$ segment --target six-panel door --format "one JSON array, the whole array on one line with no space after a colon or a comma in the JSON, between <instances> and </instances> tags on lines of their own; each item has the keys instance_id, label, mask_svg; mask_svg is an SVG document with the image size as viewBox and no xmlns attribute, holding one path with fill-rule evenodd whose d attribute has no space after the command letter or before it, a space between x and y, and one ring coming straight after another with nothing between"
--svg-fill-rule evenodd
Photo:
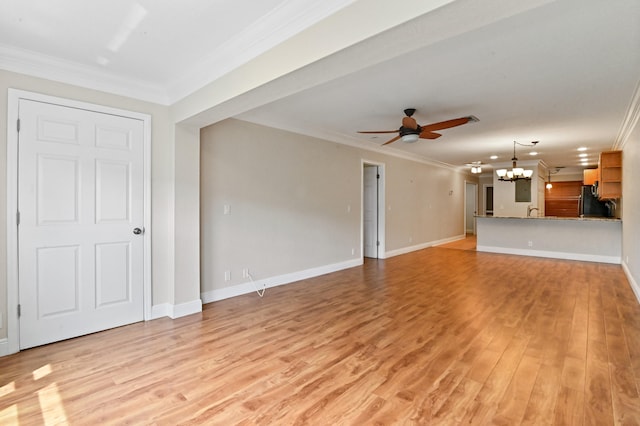
<instances>
[{"instance_id":1,"label":"six-panel door","mask_svg":"<svg viewBox=\"0 0 640 426\"><path fill-rule=\"evenodd\" d=\"M19 134L19 296L21 309L20 324L20 348L27 348L143 320L143 238L133 233L134 228L143 226L143 124L141 120L28 100L20 100L19 109L21 128Z\"/></svg>"}]
</instances>

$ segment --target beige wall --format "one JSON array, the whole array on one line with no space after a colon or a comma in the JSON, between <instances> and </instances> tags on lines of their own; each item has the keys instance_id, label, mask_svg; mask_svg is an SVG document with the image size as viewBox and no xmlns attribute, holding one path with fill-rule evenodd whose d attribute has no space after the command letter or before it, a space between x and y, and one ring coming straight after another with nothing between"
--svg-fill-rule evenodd
<instances>
[{"instance_id":1,"label":"beige wall","mask_svg":"<svg viewBox=\"0 0 640 426\"><path fill-rule=\"evenodd\" d=\"M622 256L623 267L626 269L627 275L631 277L632 285L638 299L640 300L640 191L637 186L640 181L640 122L638 122L626 143L622 148L623 152L623 197L624 203L619 203L617 215L621 216L623 221L623 233Z\"/></svg>"},{"instance_id":2,"label":"beige wall","mask_svg":"<svg viewBox=\"0 0 640 426\"><path fill-rule=\"evenodd\" d=\"M463 200L465 175L451 170L367 151L305 136L230 119L202 129L201 134L201 263L202 292L209 292L247 282L241 271L247 267L256 280L302 271L361 258L361 181L363 160L385 164L386 192L386 252L463 235ZM224 271L231 271L231 281L224 282ZM229 215L224 215L225 205L229 206Z\"/></svg>"},{"instance_id":3,"label":"beige wall","mask_svg":"<svg viewBox=\"0 0 640 426\"><path fill-rule=\"evenodd\" d=\"M527 217L527 206L539 207L538 202L539 195L538 190L540 185L539 178L538 161L524 161L518 162L518 166L528 169L534 170L531 180L531 202L515 202L515 183L509 182L499 181L497 175L493 172L494 202L494 216L505 217ZM496 164L493 169L505 167L511 169L512 163Z\"/></svg>"}]
</instances>

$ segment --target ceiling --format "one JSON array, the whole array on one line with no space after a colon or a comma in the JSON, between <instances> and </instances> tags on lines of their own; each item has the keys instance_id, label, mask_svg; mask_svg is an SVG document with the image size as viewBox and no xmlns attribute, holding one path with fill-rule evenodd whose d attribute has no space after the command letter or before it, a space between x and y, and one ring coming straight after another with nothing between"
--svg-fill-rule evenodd
<instances>
[{"instance_id":1,"label":"ceiling","mask_svg":"<svg viewBox=\"0 0 640 426\"><path fill-rule=\"evenodd\" d=\"M283 90L268 102L248 101L231 115L236 118L339 142L460 167L472 161L483 161L486 170L512 160L513 141L525 144L538 140L535 157L529 155L533 148L517 146L519 163L538 158L566 174L597 165L597 153L620 146L640 114L640 1L567 0L530 2L536 6L509 12L510 1L445 0L434 3L434 10L362 40L279 78L297 89ZM0 68L65 81L64 70L81 84L103 90L122 84L128 95L169 105L332 16L346 13L350 5L374 3L370 0L347 1L279 0L193 0L174 2L119 0L102 1L58 0L54 3L31 0L0 0ZM474 114L481 121L442 131L439 139L407 144L400 141L381 147L392 135L363 135L356 130L391 130L399 128L404 108L417 108L414 118L421 125ZM350 25L366 27L369 17L363 17ZM313 76L311 83L299 84L303 76ZM577 155L587 153L584 164Z\"/></svg>"}]
</instances>

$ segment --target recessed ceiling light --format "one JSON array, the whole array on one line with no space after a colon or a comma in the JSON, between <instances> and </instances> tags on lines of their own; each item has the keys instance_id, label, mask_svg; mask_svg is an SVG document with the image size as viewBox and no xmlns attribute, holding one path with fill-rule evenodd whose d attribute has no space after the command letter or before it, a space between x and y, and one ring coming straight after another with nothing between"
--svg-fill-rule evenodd
<instances>
[{"instance_id":1,"label":"recessed ceiling light","mask_svg":"<svg viewBox=\"0 0 640 426\"><path fill-rule=\"evenodd\" d=\"M533 151L529 153L529 155L534 156L538 155L538 152L534 151Z\"/></svg>"},{"instance_id":2,"label":"recessed ceiling light","mask_svg":"<svg viewBox=\"0 0 640 426\"><path fill-rule=\"evenodd\" d=\"M581 153L580 155L579 153L579 157L583 158L588 156L589 155L585 153Z\"/></svg>"},{"instance_id":3,"label":"recessed ceiling light","mask_svg":"<svg viewBox=\"0 0 640 426\"><path fill-rule=\"evenodd\" d=\"M585 151L588 149L585 147L580 147L576 150L581 151Z\"/></svg>"},{"instance_id":4,"label":"recessed ceiling light","mask_svg":"<svg viewBox=\"0 0 640 426\"><path fill-rule=\"evenodd\" d=\"M491 154L490 159L494 160L498 158L498 156L496 155L492 155Z\"/></svg>"}]
</instances>

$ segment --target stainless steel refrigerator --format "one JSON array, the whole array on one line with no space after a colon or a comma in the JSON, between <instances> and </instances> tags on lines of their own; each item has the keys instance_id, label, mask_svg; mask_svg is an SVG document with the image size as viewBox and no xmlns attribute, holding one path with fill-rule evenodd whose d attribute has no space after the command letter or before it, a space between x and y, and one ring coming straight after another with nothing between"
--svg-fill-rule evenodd
<instances>
[{"instance_id":1,"label":"stainless steel refrigerator","mask_svg":"<svg viewBox=\"0 0 640 426\"><path fill-rule=\"evenodd\" d=\"M582 187L580 203L580 215L586 217L611 217L611 212L608 204L599 200L594 194L593 186L585 185Z\"/></svg>"}]
</instances>

